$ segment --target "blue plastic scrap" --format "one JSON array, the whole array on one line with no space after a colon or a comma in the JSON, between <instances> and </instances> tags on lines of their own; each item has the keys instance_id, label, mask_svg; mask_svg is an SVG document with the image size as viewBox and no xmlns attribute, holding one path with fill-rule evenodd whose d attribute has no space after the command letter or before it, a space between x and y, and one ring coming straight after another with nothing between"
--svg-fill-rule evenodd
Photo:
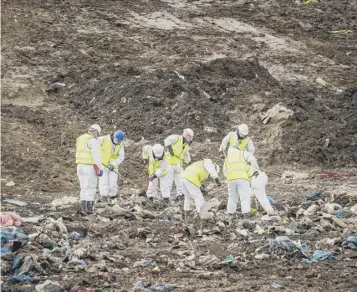
<instances>
[{"instance_id":1,"label":"blue plastic scrap","mask_svg":"<svg viewBox=\"0 0 357 292\"><path fill-rule=\"evenodd\" d=\"M277 203L276 200L274 200L271 196L267 196L268 199L271 205L275 205Z\"/></svg>"},{"instance_id":2,"label":"blue plastic scrap","mask_svg":"<svg viewBox=\"0 0 357 292\"><path fill-rule=\"evenodd\" d=\"M1 247L1 255L5 255L5 254L9 253L9 248L7 247Z\"/></svg>"},{"instance_id":3,"label":"blue plastic scrap","mask_svg":"<svg viewBox=\"0 0 357 292\"><path fill-rule=\"evenodd\" d=\"M345 236L345 241L344 245L348 245L346 246L354 250L357 250L357 236Z\"/></svg>"},{"instance_id":4,"label":"blue plastic scrap","mask_svg":"<svg viewBox=\"0 0 357 292\"><path fill-rule=\"evenodd\" d=\"M24 255L20 254L16 256L13 260L12 267L12 271L14 271L22 266L21 265L21 264L24 258Z\"/></svg>"},{"instance_id":5,"label":"blue plastic scrap","mask_svg":"<svg viewBox=\"0 0 357 292\"><path fill-rule=\"evenodd\" d=\"M315 250L311 257L312 258L308 258L302 259L302 262L311 263L315 263L326 260L337 260L337 259L333 254L332 252L328 251L319 250Z\"/></svg>"},{"instance_id":6,"label":"blue plastic scrap","mask_svg":"<svg viewBox=\"0 0 357 292\"><path fill-rule=\"evenodd\" d=\"M175 289L176 287L175 285L163 283L157 283L156 285L152 287L154 290L155 291L171 291Z\"/></svg>"},{"instance_id":7,"label":"blue plastic scrap","mask_svg":"<svg viewBox=\"0 0 357 292\"><path fill-rule=\"evenodd\" d=\"M73 259L69 262L67 263L70 265L85 265L85 262L83 260L77 259Z\"/></svg>"},{"instance_id":8,"label":"blue plastic scrap","mask_svg":"<svg viewBox=\"0 0 357 292\"><path fill-rule=\"evenodd\" d=\"M308 200L315 200L321 197L322 193L321 191L313 191L310 195L305 198Z\"/></svg>"},{"instance_id":9,"label":"blue plastic scrap","mask_svg":"<svg viewBox=\"0 0 357 292\"><path fill-rule=\"evenodd\" d=\"M7 243L14 240L23 241L27 241L28 237L20 228L12 227L1 227L0 230L1 244L2 246Z\"/></svg>"},{"instance_id":10,"label":"blue plastic scrap","mask_svg":"<svg viewBox=\"0 0 357 292\"><path fill-rule=\"evenodd\" d=\"M334 215L338 218L343 218L343 212L340 210L336 210L334 213Z\"/></svg>"},{"instance_id":11,"label":"blue plastic scrap","mask_svg":"<svg viewBox=\"0 0 357 292\"><path fill-rule=\"evenodd\" d=\"M151 289L150 291L147 287L146 289L142 281L139 281L135 284L134 289L135 291L146 292L151 292Z\"/></svg>"},{"instance_id":12,"label":"blue plastic scrap","mask_svg":"<svg viewBox=\"0 0 357 292\"><path fill-rule=\"evenodd\" d=\"M298 250L299 249L297 246L289 237L285 236L278 236L274 239L268 239L268 242L270 249L274 249L279 248L283 249L289 252L294 252Z\"/></svg>"},{"instance_id":13,"label":"blue plastic scrap","mask_svg":"<svg viewBox=\"0 0 357 292\"><path fill-rule=\"evenodd\" d=\"M30 281L33 279L30 276L26 275L21 275L19 276L13 276L8 279L8 281L12 282L13 283L17 283Z\"/></svg>"}]
</instances>

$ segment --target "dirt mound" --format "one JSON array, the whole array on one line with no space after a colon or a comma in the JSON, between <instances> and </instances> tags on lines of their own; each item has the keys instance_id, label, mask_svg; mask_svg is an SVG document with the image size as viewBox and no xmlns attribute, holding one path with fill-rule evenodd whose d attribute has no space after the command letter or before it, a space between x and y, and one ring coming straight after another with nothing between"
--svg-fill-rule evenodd
<instances>
[{"instance_id":1,"label":"dirt mound","mask_svg":"<svg viewBox=\"0 0 357 292\"><path fill-rule=\"evenodd\" d=\"M196 133L197 141L201 141L207 136L204 131L204 127L213 127L217 129L216 139L218 139L230 124L230 118L227 111L233 109L237 106L247 104L250 95L257 94L261 91L278 86L277 82L264 67L260 66L257 61L246 61L224 58L205 63L200 63L190 66L185 70L179 72L173 69L159 70L149 73L145 73L135 76L139 72L133 68L122 68L112 76L104 79L83 91L76 94L75 105L84 110L91 115L97 115L103 125L117 125L126 130L129 136L135 139L139 139L143 136L153 138L161 138L174 132L180 133L184 127L192 127Z\"/></svg>"},{"instance_id":2,"label":"dirt mound","mask_svg":"<svg viewBox=\"0 0 357 292\"><path fill-rule=\"evenodd\" d=\"M293 118L283 125L284 131L284 149L286 149L285 161L292 161L309 164L314 163L322 163L328 166L349 166L353 167L357 162L357 154L355 150L356 146L357 122L356 88L347 89L343 94L335 94L321 89L290 86L286 86L286 96L296 97L287 102L288 106L295 111Z\"/></svg>"}]
</instances>

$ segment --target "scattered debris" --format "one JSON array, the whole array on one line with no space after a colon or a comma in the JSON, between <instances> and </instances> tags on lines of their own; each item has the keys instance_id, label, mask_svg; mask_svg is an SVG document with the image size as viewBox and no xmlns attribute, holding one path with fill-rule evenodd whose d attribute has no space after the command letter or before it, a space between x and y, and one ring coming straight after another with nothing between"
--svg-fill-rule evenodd
<instances>
[{"instance_id":1,"label":"scattered debris","mask_svg":"<svg viewBox=\"0 0 357 292\"><path fill-rule=\"evenodd\" d=\"M27 205L27 203L19 200L11 199L7 199L3 200L3 202L11 204L16 206L23 207Z\"/></svg>"},{"instance_id":2,"label":"scattered debris","mask_svg":"<svg viewBox=\"0 0 357 292\"><path fill-rule=\"evenodd\" d=\"M21 217L15 213L11 212L2 212L0 213L1 219L1 227L16 226L16 227L21 226L22 222L23 221Z\"/></svg>"},{"instance_id":3,"label":"scattered debris","mask_svg":"<svg viewBox=\"0 0 357 292\"><path fill-rule=\"evenodd\" d=\"M64 196L63 198L55 199L51 202L51 206L54 207L59 207L61 208L78 203L78 198L76 197L72 197Z\"/></svg>"}]
</instances>

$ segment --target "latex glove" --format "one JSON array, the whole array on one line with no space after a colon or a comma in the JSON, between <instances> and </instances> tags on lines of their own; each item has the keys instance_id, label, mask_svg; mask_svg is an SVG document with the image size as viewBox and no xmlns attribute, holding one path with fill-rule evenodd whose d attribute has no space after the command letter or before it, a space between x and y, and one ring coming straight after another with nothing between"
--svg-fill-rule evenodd
<instances>
[{"instance_id":1,"label":"latex glove","mask_svg":"<svg viewBox=\"0 0 357 292\"><path fill-rule=\"evenodd\" d=\"M174 156L174 152L172 146L173 145L168 145L167 148L171 156Z\"/></svg>"},{"instance_id":2,"label":"latex glove","mask_svg":"<svg viewBox=\"0 0 357 292\"><path fill-rule=\"evenodd\" d=\"M221 186L222 184L219 179L220 178L215 178L215 183L216 181L217 186Z\"/></svg>"},{"instance_id":3,"label":"latex glove","mask_svg":"<svg viewBox=\"0 0 357 292\"><path fill-rule=\"evenodd\" d=\"M152 181L156 178L157 178L157 175L155 173L149 177L149 180Z\"/></svg>"},{"instance_id":4,"label":"latex glove","mask_svg":"<svg viewBox=\"0 0 357 292\"><path fill-rule=\"evenodd\" d=\"M106 167L111 171L115 170L114 169L114 166L111 164L110 164Z\"/></svg>"}]
</instances>

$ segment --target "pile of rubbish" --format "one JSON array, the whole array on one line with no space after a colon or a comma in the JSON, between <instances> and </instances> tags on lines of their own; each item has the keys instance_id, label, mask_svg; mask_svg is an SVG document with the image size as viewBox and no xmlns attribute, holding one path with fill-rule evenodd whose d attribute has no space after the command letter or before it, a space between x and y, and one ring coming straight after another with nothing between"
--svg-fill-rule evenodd
<instances>
[{"instance_id":1,"label":"pile of rubbish","mask_svg":"<svg viewBox=\"0 0 357 292\"><path fill-rule=\"evenodd\" d=\"M46 217L40 214L36 217L24 218L13 212L2 212L1 239L1 270L3 277L3 285L21 285L28 283L37 291L62 291L64 286L75 291L102 291L119 289L123 284L116 275L131 275L132 280L139 276L132 284L133 291L171 291L178 287L183 287L181 283L168 283L163 276L167 270L185 274L192 273L203 279L211 279L223 277L229 271L250 270L253 262L266 261L278 261L288 258L300 264L309 264L324 261L357 261L357 195L353 194L334 195L322 192L315 192L302 200L299 205L285 205L270 199L278 208L276 216L263 215L259 209L248 223L244 223L238 217L233 220L227 217L225 210L225 202L214 197L207 202L208 219L202 221L196 216L191 217L185 221L180 203L175 202L166 207L150 205L146 198L134 195L130 198L123 198L111 205L97 206L95 213L86 217L85 221L73 219L65 209L49 212ZM75 274L83 273L88 276L86 280L79 281ZM66 273L66 283L61 283L61 273Z\"/></svg>"}]
</instances>

